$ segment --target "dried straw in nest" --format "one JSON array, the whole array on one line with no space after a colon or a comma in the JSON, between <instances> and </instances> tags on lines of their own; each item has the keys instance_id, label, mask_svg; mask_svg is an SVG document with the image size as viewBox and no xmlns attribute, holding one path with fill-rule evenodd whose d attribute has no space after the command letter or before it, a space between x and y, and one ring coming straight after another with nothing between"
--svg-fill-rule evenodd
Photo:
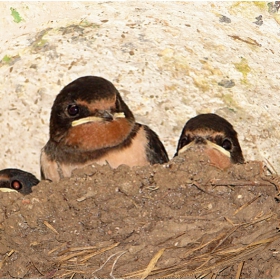
<instances>
[{"instance_id":1,"label":"dried straw in nest","mask_svg":"<svg viewBox=\"0 0 280 280\"><path fill-rule=\"evenodd\" d=\"M196 247L190 250L186 250L184 259L177 264L169 267L161 268L157 268L156 265L160 257L164 258L164 257L168 258L168 252L171 250L177 250L177 247L160 249L151 260L147 268L130 273L121 277L126 278L139 278L143 279L151 276L154 278L203 278L218 275L221 271L230 266L234 266L235 264L239 263L236 274L236 278L239 278L245 260L251 256L260 253L267 246L273 242L280 239L280 232L268 232L259 236L257 240L245 245L234 246L226 245L223 249L219 249L225 241L228 238L236 232L246 232L245 228L257 223L270 219L275 215L271 214L256 221L250 223L246 223L242 225L232 226L230 229L223 232L217 237L202 244L200 244ZM209 250L205 253L202 253L202 249L206 247L211 248L210 244L218 244L213 249ZM167 254L164 256L164 251Z\"/></svg>"}]
</instances>

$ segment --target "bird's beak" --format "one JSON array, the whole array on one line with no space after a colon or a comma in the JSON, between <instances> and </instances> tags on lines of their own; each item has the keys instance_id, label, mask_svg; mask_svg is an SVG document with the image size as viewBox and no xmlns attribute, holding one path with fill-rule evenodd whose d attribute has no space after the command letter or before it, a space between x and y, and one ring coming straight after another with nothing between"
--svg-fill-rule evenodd
<instances>
[{"instance_id":1,"label":"bird's beak","mask_svg":"<svg viewBox=\"0 0 280 280\"><path fill-rule=\"evenodd\" d=\"M87 123L92 122L99 122L110 119L114 120L120 118L125 118L125 114L123 112L111 114L106 111L106 115L105 113L104 116L91 116L79 119L72 122L72 127ZM110 117L110 118L107 117L111 116Z\"/></svg>"},{"instance_id":2,"label":"bird's beak","mask_svg":"<svg viewBox=\"0 0 280 280\"><path fill-rule=\"evenodd\" d=\"M18 191L13 189L7 188L0 188L0 192L18 192Z\"/></svg>"},{"instance_id":3,"label":"bird's beak","mask_svg":"<svg viewBox=\"0 0 280 280\"><path fill-rule=\"evenodd\" d=\"M230 152L226 150L220 146L208 140L206 140L206 145L211 148L217 150L229 158L231 157ZM178 154L182 154L184 152L188 150L192 147L198 145L193 141L191 142L187 145L182 148L178 151Z\"/></svg>"}]
</instances>

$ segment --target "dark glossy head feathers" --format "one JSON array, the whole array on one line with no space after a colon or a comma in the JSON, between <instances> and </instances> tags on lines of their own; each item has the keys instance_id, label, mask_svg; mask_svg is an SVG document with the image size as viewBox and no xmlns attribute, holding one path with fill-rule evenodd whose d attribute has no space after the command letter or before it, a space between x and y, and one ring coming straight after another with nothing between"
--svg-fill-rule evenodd
<instances>
[{"instance_id":1,"label":"dark glossy head feathers","mask_svg":"<svg viewBox=\"0 0 280 280\"><path fill-rule=\"evenodd\" d=\"M241 148L238 140L237 133L229 122L223 118L215 114L209 114L201 114L195 117L190 119L185 125L183 129L178 143L177 150L175 156L177 156L179 151L185 146L194 141L195 143L200 144L205 144L207 140L212 142L230 152L231 161L234 163L244 163L244 159L243 157Z\"/></svg>"},{"instance_id":2,"label":"dark glossy head feathers","mask_svg":"<svg viewBox=\"0 0 280 280\"><path fill-rule=\"evenodd\" d=\"M124 113L125 116L129 121L134 122L134 116L122 99L118 91L113 84L104 78L93 76L84 76L86 77L81 77L75 80L63 88L56 98L52 107L50 122L50 138L54 141L58 142L71 126L71 123L75 120L77 120L91 116L103 117L104 121L111 119L113 113Z\"/></svg>"},{"instance_id":3,"label":"dark glossy head feathers","mask_svg":"<svg viewBox=\"0 0 280 280\"><path fill-rule=\"evenodd\" d=\"M11 169L4 169L0 171L0 189L5 190L5 189L9 189L17 191L25 195L31 193L32 191L32 187L38 184L40 182L39 181L33 174L23 171L19 169L15 169L9 168Z\"/></svg>"}]
</instances>

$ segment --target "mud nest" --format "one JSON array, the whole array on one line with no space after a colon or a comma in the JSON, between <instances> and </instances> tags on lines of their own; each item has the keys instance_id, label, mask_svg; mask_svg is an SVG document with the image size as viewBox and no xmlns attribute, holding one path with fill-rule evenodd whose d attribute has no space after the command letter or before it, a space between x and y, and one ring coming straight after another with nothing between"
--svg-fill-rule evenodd
<instances>
[{"instance_id":1,"label":"mud nest","mask_svg":"<svg viewBox=\"0 0 280 280\"><path fill-rule=\"evenodd\" d=\"M132 168L124 166L112 170L110 166L91 166L74 172L73 176L58 183L43 181L35 187L33 193L24 197L16 193L0 193L1 204L0 209L0 269L0 278L248 278L275 278L280 277L279 263L280 259L279 204L278 188L280 180L263 162L252 161L242 165L234 165L225 170L221 170L210 164L206 156L191 150L175 158L167 164Z\"/></svg>"}]
</instances>

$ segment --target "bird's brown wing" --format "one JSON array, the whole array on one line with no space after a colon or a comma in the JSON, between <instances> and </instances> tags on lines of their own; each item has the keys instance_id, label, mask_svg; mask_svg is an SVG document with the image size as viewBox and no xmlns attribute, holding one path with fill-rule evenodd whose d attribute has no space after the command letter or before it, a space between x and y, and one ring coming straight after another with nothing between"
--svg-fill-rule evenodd
<instances>
[{"instance_id":1,"label":"bird's brown wing","mask_svg":"<svg viewBox=\"0 0 280 280\"><path fill-rule=\"evenodd\" d=\"M146 125L142 125L145 131L148 142L146 149L146 151L147 157L151 165L152 164L161 164L165 163L169 161L169 158L165 148L161 141L156 133L147 126Z\"/></svg>"}]
</instances>

